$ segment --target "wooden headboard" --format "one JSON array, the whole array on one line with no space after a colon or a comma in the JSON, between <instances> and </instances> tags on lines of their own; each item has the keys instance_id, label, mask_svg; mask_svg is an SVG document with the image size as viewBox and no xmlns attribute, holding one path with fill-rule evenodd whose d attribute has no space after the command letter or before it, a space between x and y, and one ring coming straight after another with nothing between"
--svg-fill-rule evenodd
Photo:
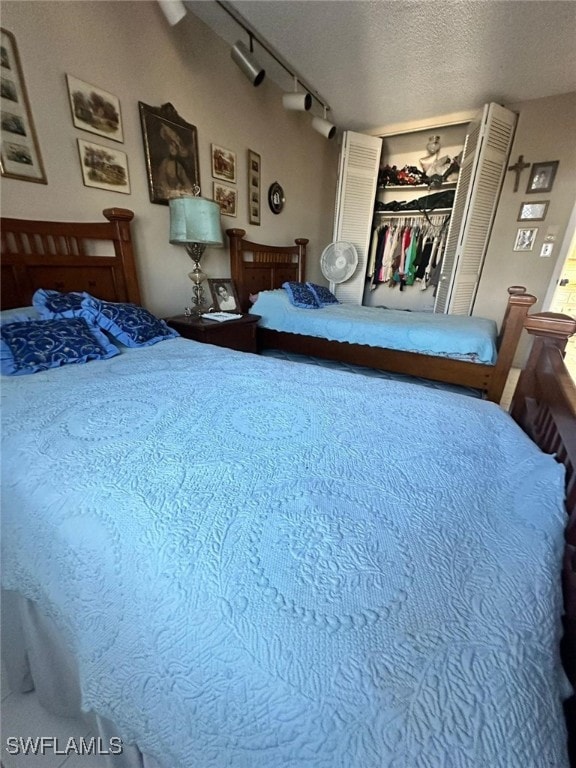
<instances>
[{"instance_id":1,"label":"wooden headboard","mask_svg":"<svg viewBox=\"0 0 576 768\"><path fill-rule=\"evenodd\" d=\"M91 223L83 222L56 222L1 218L1 309L30 306L33 293L39 288L58 290L62 292L87 291L104 300L140 304L141 300L129 222L135 217L132 211L120 208L108 208L103 211L106 222Z\"/></svg>"},{"instance_id":2,"label":"wooden headboard","mask_svg":"<svg viewBox=\"0 0 576 768\"><path fill-rule=\"evenodd\" d=\"M250 305L249 296L263 290L279 289L284 281L304 281L305 275L306 247L309 241L305 238L296 238L294 246L275 246L258 244L244 239L246 232L241 229L229 229L225 231L230 239L231 275L236 287L242 311L247 311Z\"/></svg>"}]
</instances>

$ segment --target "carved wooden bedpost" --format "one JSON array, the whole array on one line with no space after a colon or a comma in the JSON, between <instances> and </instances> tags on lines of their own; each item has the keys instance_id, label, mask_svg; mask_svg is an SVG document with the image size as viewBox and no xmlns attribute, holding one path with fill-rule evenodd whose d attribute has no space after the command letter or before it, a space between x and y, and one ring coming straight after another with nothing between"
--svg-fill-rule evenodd
<instances>
[{"instance_id":1,"label":"carved wooden bedpost","mask_svg":"<svg viewBox=\"0 0 576 768\"><path fill-rule=\"evenodd\" d=\"M125 289L130 302L139 305L141 304L141 297L140 293L130 229L130 223L134 217L134 213L130 210L121 208L108 208L103 210L103 214L108 221L114 226L116 237L114 241L114 247L116 255L121 259L124 265L124 274L126 282Z\"/></svg>"},{"instance_id":2,"label":"carved wooden bedpost","mask_svg":"<svg viewBox=\"0 0 576 768\"><path fill-rule=\"evenodd\" d=\"M529 308L536 302L536 297L526 293L526 288L522 286L510 286L508 289L509 297L498 341L498 358L487 389L487 399L499 404L510 371Z\"/></svg>"}]
</instances>

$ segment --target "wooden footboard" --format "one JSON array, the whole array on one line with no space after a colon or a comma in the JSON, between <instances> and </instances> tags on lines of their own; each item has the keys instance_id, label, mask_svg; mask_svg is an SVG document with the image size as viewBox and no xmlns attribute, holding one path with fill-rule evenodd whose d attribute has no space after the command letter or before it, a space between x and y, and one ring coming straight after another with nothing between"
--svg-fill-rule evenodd
<instances>
[{"instance_id":1,"label":"wooden footboard","mask_svg":"<svg viewBox=\"0 0 576 768\"><path fill-rule=\"evenodd\" d=\"M498 342L498 356L495 365L482 364L442 357L328 340L320 338L258 328L259 350L276 349L356 365L365 366L388 372L423 378L451 384L479 389L485 394L486 399L499 403L510 371L529 308L536 302L536 297L526 293L525 287L513 286L508 288L509 298Z\"/></svg>"},{"instance_id":2,"label":"wooden footboard","mask_svg":"<svg viewBox=\"0 0 576 768\"><path fill-rule=\"evenodd\" d=\"M565 502L567 514L566 541L562 578L565 614L563 618L564 630L562 653L564 667L571 682L576 688L576 386L564 364L563 354L568 338L576 332L576 319L554 313L541 313L529 317L525 324L526 329L534 338L532 350L527 364L520 376L511 407L511 415L544 452L554 455L557 460L564 465L566 474L566 498ZM570 741L571 765L576 765L576 699L574 695L565 705Z\"/></svg>"},{"instance_id":3,"label":"wooden footboard","mask_svg":"<svg viewBox=\"0 0 576 768\"><path fill-rule=\"evenodd\" d=\"M537 301L521 285L508 288L509 298L498 341L498 358L494 365L478 364L459 360L334 341L262 328L258 329L259 350L273 349L356 365L370 367L389 372L430 379L436 381L480 389L490 401L499 402L509 374L528 310ZM287 280L304 282L307 238L297 238L293 246L279 246L258 244L244 239L246 232L241 229L228 229L227 233L230 243L231 271L243 312L250 308L249 295L278 288Z\"/></svg>"}]
</instances>

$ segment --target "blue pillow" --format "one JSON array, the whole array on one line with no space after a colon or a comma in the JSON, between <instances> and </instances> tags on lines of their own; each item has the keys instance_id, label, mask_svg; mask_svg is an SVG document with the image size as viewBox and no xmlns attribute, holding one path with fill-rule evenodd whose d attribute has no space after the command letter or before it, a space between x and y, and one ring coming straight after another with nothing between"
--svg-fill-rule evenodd
<instances>
[{"instance_id":1,"label":"blue pillow","mask_svg":"<svg viewBox=\"0 0 576 768\"><path fill-rule=\"evenodd\" d=\"M32 306L23 307L4 310L0 311L0 323L3 323L20 321L24 322L28 320L37 319L40 317L38 311Z\"/></svg>"},{"instance_id":2,"label":"blue pillow","mask_svg":"<svg viewBox=\"0 0 576 768\"><path fill-rule=\"evenodd\" d=\"M108 332L117 340L128 347L140 347L152 345L161 341L179 336L178 332L171 328L164 322L142 307L135 304L104 302L86 294L82 304L82 310L98 327Z\"/></svg>"},{"instance_id":3,"label":"blue pillow","mask_svg":"<svg viewBox=\"0 0 576 768\"><path fill-rule=\"evenodd\" d=\"M289 281L283 283L282 286L286 291L291 303L295 306L301 308L319 308L319 305L313 293L306 283L302 283Z\"/></svg>"},{"instance_id":4,"label":"blue pillow","mask_svg":"<svg viewBox=\"0 0 576 768\"><path fill-rule=\"evenodd\" d=\"M0 370L3 375L23 375L75 363L84 363L90 360L109 358L119 354L119 350L113 346L99 329L90 325L85 318L67 318L65 319L40 319L3 323L0 332Z\"/></svg>"},{"instance_id":5,"label":"blue pillow","mask_svg":"<svg viewBox=\"0 0 576 768\"><path fill-rule=\"evenodd\" d=\"M323 286L309 282L305 283L310 289L320 307L324 307L340 303L334 294L327 288Z\"/></svg>"},{"instance_id":6,"label":"blue pillow","mask_svg":"<svg viewBox=\"0 0 576 768\"><path fill-rule=\"evenodd\" d=\"M77 317L82 317L82 300L87 294L75 292L63 293L53 290L38 289L34 294L31 301L42 319L57 319Z\"/></svg>"}]
</instances>

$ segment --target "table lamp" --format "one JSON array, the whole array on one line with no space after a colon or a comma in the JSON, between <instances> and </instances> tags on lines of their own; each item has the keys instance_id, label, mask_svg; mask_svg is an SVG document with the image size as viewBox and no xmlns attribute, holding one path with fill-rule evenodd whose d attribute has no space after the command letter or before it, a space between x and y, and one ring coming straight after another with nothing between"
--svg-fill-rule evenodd
<instances>
[{"instance_id":1,"label":"table lamp","mask_svg":"<svg viewBox=\"0 0 576 768\"><path fill-rule=\"evenodd\" d=\"M203 285L206 276L200 266L200 261L206 246L223 246L223 239L221 225L221 211L218 203L200 196L189 196L170 199L170 236L169 240L171 244L184 245L188 254L194 263L194 268L188 275L193 284L192 305L192 316L199 317L205 309L205 299Z\"/></svg>"}]
</instances>

